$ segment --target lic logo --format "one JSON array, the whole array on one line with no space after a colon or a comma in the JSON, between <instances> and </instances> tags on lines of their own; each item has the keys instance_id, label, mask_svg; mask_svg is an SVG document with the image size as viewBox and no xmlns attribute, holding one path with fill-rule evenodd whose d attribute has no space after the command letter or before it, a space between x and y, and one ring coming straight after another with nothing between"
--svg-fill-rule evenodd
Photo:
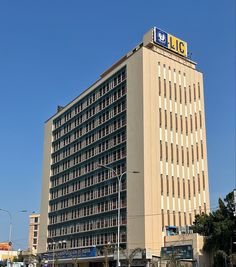
<instances>
[{"instance_id":1,"label":"lic logo","mask_svg":"<svg viewBox=\"0 0 236 267\"><path fill-rule=\"evenodd\" d=\"M155 37L155 42L163 46L168 47L168 34L165 32L161 30L156 28Z\"/></svg>"},{"instance_id":2,"label":"lic logo","mask_svg":"<svg viewBox=\"0 0 236 267\"><path fill-rule=\"evenodd\" d=\"M163 33L159 31L158 34L158 38L159 42L163 43L164 45L166 42L166 37L165 33Z\"/></svg>"}]
</instances>

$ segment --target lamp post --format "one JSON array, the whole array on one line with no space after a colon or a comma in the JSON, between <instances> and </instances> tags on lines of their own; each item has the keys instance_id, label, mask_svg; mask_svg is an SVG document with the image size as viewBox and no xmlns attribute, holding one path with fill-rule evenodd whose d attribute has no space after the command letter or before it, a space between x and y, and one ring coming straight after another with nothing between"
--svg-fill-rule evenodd
<instances>
[{"instance_id":1,"label":"lamp post","mask_svg":"<svg viewBox=\"0 0 236 267\"><path fill-rule=\"evenodd\" d=\"M9 232L8 247L8 262L10 262L9 249L12 244L11 245L12 233L12 217L11 213L7 210L0 208L0 211L5 212L8 214L9 218Z\"/></svg>"},{"instance_id":2,"label":"lamp post","mask_svg":"<svg viewBox=\"0 0 236 267\"><path fill-rule=\"evenodd\" d=\"M118 229L117 248L117 267L121 266L120 265L120 199L121 187L121 183L123 176L127 173L125 172L124 172L119 175L118 174L114 169L108 166L100 164L99 164L96 166L104 168L113 172L115 175L118 181L118 227L117 225ZM131 173L139 173L138 171L134 171Z\"/></svg>"},{"instance_id":3,"label":"lamp post","mask_svg":"<svg viewBox=\"0 0 236 267\"><path fill-rule=\"evenodd\" d=\"M52 246L52 257L53 255L52 262L52 267L54 267L55 255L55 247L56 243L52 237L49 237L47 238L52 240L52 244L51 242Z\"/></svg>"}]
</instances>

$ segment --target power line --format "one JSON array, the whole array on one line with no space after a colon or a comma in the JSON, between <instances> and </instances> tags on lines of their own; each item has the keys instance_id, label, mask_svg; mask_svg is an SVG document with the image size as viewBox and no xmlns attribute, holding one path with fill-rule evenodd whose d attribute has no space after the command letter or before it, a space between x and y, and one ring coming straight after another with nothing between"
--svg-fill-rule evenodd
<instances>
[{"instance_id":1,"label":"power line","mask_svg":"<svg viewBox=\"0 0 236 267\"><path fill-rule=\"evenodd\" d=\"M170 212L167 212L166 210L164 211L162 212L164 213L160 213L144 214L128 215L127 218L134 218L141 217L156 216L168 214L174 214L174 211ZM176 214L179 213L191 213L198 210L194 209L192 210L180 211L176 211L177 212L178 213L175 213ZM217 207L213 207L206 209L206 211L210 211L218 208L218 205Z\"/></svg>"}]
</instances>

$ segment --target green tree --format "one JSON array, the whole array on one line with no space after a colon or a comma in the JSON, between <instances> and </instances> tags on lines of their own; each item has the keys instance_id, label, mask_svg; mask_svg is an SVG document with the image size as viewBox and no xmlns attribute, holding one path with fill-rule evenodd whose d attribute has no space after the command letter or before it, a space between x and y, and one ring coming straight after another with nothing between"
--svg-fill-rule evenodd
<instances>
[{"instance_id":1,"label":"green tree","mask_svg":"<svg viewBox=\"0 0 236 267\"><path fill-rule=\"evenodd\" d=\"M234 206L233 191L225 197L224 201L221 199L219 199L219 206L217 210L206 214L196 215L193 230L195 232L205 236L205 241L203 249L208 252L212 254L216 263L221 261L225 262L225 258L229 259L232 254L233 242L232 243L233 232L236 227L236 217L234 217Z\"/></svg>"}]
</instances>

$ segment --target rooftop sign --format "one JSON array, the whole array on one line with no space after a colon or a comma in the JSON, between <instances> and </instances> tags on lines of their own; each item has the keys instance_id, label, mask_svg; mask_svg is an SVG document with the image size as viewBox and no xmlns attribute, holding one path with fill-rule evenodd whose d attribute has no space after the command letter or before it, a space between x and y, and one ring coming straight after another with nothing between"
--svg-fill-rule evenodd
<instances>
[{"instance_id":1,"label":"rooftop sign","mask_svg":"<svg viewBox=\"0 0 236 267\"><path fill-rule=\"evenodd\" d=\"M187 57L187 43L176 37L165 32L160 29L156 28L154 28L154 42L171 50L185 57Z\"/></svg>"}]
</instances>

